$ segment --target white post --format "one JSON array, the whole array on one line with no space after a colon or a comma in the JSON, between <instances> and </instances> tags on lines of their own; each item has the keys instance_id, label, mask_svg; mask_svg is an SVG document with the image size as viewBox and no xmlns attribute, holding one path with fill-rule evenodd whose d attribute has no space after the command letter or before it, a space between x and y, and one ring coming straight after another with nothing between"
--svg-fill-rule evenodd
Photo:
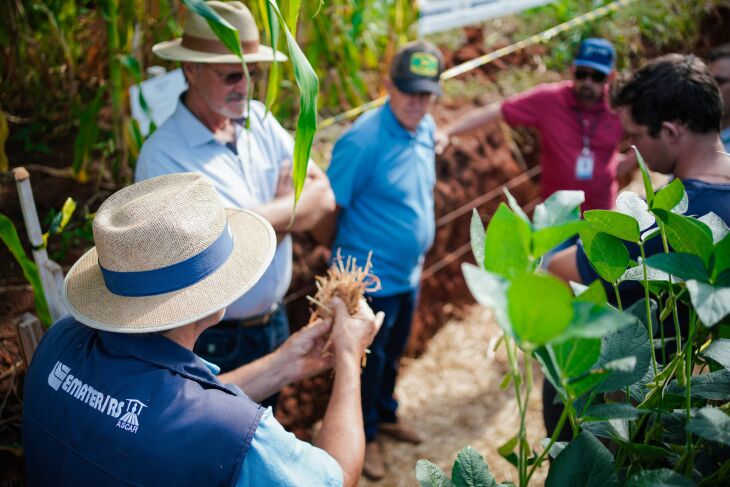
<instances>
[{"instance_id":1,"label":"white post","mask_svg":"<svg viewBox=\"0 0 730 487\"><path fill-rule=\"evenodd\" d=\"M27 170L21 166L13 170L25 224L30 242L33 249L33 256L38 269L52 321L56 321L68 314L63 304L59 279L62 283L62 271L59 265L49 259L43 243L42 233L30 183L30 176Z\"/></svg>"}]
</instances>

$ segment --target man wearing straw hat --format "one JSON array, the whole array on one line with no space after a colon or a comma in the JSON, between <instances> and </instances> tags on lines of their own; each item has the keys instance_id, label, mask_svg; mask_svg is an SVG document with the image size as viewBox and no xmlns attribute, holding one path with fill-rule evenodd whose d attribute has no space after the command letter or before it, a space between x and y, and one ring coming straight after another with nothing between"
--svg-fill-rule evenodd
<instances>
[{"instance_id":1,"label":"man wearing straw hat","mask_svg":"<svg viewBox=\"0 0 730 487\"><path fill-rule=\"evenodd\" d=\"M56 323L44 336L29 367L24 390L23 441L29 485L251 485L356 485L365 452L359 392L361 355L377 330L383 316L374 317L364 300L353 317L339 299L332 302L335 323L318 320L290 337L275 353L216 378L218 367L202 360L192 351L199 335L222 319L224 309L254 287L275 255L275 231L265 219L250 211L224 208L211 181L196 173L160 176L125 188L106 199L97 212L92 226L96 245L76 262L65 278L63 296L70 315ZM331 399L314 447L284 431L269 409L254 403L289 382L311 376L333 366L336 371ZM322 354L329 332L334 354Z\"/></svg>"},{"instance_id":2,"label":"man wearing straw hat","mask_svg":"<svg viewBox=\"0 0 730 487\"><path fill-rule=\"evenodd\" d=\"M412 444L421 443L420 435L405 419L396 415L398 404L393 394L401 356L407 343L416 306L424 255L433 242L435 228L433 190L435 184L434 121L429 112L441 90L439 77L444 67L443 54L433 45L424 41L415 41L402 47L395 55L386 84L390 99L383 107L366 113L335 143L328 173L336 198L337 210L316 229L315 233L320 240L332 244L333 253L340 249L342 256L351 256L364 264L371 249L374 273L380 278L382 288L369 296L372 309L385 312L385 322L373 343L363 375L362 392L366 442L366 453L363 473L372 480L385 476L385 463L377 438L381 433Z\"/></svg>"},{"instance_id":3,"label":"man wearing straw hat","mask_svg":"<svg viewBox=\"0 0 730 487\"><path fill-rule=\"evenodd\" d=\"M188 10L182 38L157 44L152 51L161 58L181 62L189 89L181 96L174 114L152 134L142 147L135 174L137 181L164 174L183 172L199 172L212 179L225 207L251 209L264 217L281 236L273 261L257 285L237 302L231 304L221 324L203 335L196 346L196 353L217 364L226 371L274 351L288 336L289 328L285 310L281 303L290 284L292 268L292 242L288 232L306 231L325 215L334 210L334 199L326 175L313 164L309 165L308 178L297 207L295 219L290 227L293 196L290 172L293 149L293 139L259 101L246 102L250 89L239 58L231 53L217 38L204 18ZM238 30L251 81L255 80L260 73L262 63L287 60L283 54L259 43L259 34L251 12L240 2L211 1L206 4ZM244 128L247 119L251 128ZM273 405L273 399L265 403Z\"/></svg>"}]
</instances>

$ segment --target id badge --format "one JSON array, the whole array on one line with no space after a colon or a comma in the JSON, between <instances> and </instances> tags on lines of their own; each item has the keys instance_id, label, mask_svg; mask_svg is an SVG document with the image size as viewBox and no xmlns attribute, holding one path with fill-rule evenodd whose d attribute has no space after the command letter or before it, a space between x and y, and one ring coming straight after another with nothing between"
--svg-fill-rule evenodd
<instances>
[{"instance_id":1,"label":"id badge","mask_svg":"<svg viewBox=\"0 0 730 487\"><path fill-rule=\"evenodd\" d=\"M584 148L582 152L578 156L576 160L576 179L581 180L591 180L593 175L594 163L594 155L588 148Z\"/></svg>"}]
</instances>

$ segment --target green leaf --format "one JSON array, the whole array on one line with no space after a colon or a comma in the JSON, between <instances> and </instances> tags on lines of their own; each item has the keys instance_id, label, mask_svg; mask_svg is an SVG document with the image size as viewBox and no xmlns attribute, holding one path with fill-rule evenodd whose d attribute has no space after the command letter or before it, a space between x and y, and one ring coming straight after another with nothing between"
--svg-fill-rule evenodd
<instances>
[{"instance_id":1,"label":"green leaf","mask_svg":"<svg viewBox=\"0 0 730 487\"><path fill-rule=\"evenodd\" d=\"M485 266L487 270L508 278L512 278L530 270L529 250L531 230L527 223L508 209L507 205L501 203L489 223L486 231L485 250Z\"/></svg>"},{"instance_id":2,"label":"green leaf","mask_svg":"<svg viewBox=\"0 0 730 487\"><path fill-rule=\"evenodd\" d=\"M730 399L730 370L723 369L717 371L692 377L690 383L690 394L692 398L700 399L726 401ZM667 393L683 396L685 395L685 388L680 387L676 379L670 382L666 389Z\"/></svg>"},{"instance_id":3,"label":"green leaf","mask_svg":"<svg viewBox=\"0 0 730 487\"><path fill-rule=\"evenodd\" d=\"M654 192L648 170L644 160L636 146L632 145L631 147L635 152L638 164L642 174L642 178L646 195L646 200L649 206L651 207L653 203L654 196Z\"/></svg>"},{"instance_id":4,"label":"green leaf","mask_svg":"<svg viewBox=\"0 0 730 487\"><path fill-rule=\"evenodd\" d=\"M612 334L605 337L602 343L599 365L603 366L607 364L626 357L635 357L636 365L633 371L628 372L612 371L598 389L602 392L607 392L617 390L637 382L643 378L651 364L651 342L646 328L639 320L633 320L629 325ZM643 304L643 300L638 303Z\"/></svg>"},{"instance_id":5,"label":"green leaf","mask_svg":"<svg viewBox=\"0 0 730 487\"><path fill-rule=\"evenodd\" d=\"M574 301L592 303L598 305L603 305L607 303L607 296L602 281L598 279L596 279L579 294L577 294Z\"/></svg>"},{"instance_id":6,"label":"green leaf","mask_svg":"<svg viewBox=\"0 0 730 487\"><path fill-rule=\"evenodd\" d=\"M730 339L721 338L713 340L709 347L702 352L701 355L712 360L727 369L730 369Z\"/></svg>"},{"instance_id":7,"label":"green leaf","mask_svg":"<svg viewBox=\"0 0 730 487\"><path fill-rule=\"evenodd\" d=\"M616 282L624 273L629 263L630 257L628 251L623 243L619 238L603 233L599 233L589 227L584 227L580 233L586 254L592 266L603 279L611 283Z\"/></svg>"},{"instance_id":8,"label":"green leaf","mask_svg":"<svg viewBox=\"0 0 730 487\"><path fill-rule=\"evenodd\" d=\"M675 252L689 253L700 257L706 266L709 262L709 258L713 251L713 244L711 231L707 225L695 219L662 210L652 210L655 215L663 221L668 242Z\"/></svg>"},{"instance_id":9,"label":"green leaf","mask_svg":"<svg viewBox=\"0 0 730 487\"><path fill-rule=\"evenodd\" d=\"M507 291L508 313L516 339L521 342L527 342L538 345L543 344L559 336L568 326L573 316L573 309L571 303L572 296L568 288L560 281L552 276L542 275L529 275L525 274L514 279Z\"/></svg>"},{"instance_id":10,"label":"green leaf","mask_svg":"<svg viewBox=\"0 0 730 487\"><path fill-rule=\"evenodd\" d=\"M705 267L701 259L695 255L681 252L668 253L670 254L663 253L652 255L646 259L646 265L653 268L658 269L678 277L684 280L693 279L708 283L710 279L705 269Z\"/></svg>"},{"instance_id":11,"label":"green leaf","mask_svg":"<svg viewBox=\"0 0 730 487\"><path fill-rule=\"evenodd\" d=\"M719 409L710 407L706 407L699 410L695 417L691 420L687 426L687 430L702 437L725 445L730 447L730 417Z\"/></svg>"},{"instance_id":12,"label":"green leaf","mask_svg":"<svg viewBox=\"0 0 730 487\"><path fill-rule=\"evenodd\" d=\"M622 403L612 403L608 404L599 404L589 407L583 418L586 421L590 421L614 419L638 419L641 414L647 413L647 411L637 409L630 404Z\"/></svg>"},{"instance_id":13,"label":"green leaf","mask_svg":"<svg viewBox=\"0 0 730 487\"><path fill-rule=\"evenodd\" d=\"M267 84L266 101L267 111L271 109L278 96L279 84L281 76L280 72L281 68L278 61L275 56L275 58L269 69ZM262 17L265 17L266 28L272 48L275 52L278 48L280 35L278 19L271 4L266 0L266 8L262 10Z\"/></svg>"},{"instance_id":14,"label":"green leaf","mask_svg":"<svg viewBox=\"0 0 730 487\"><path fill-rule=\"evenodd\" d=\"M713 280L715 279L724 271L730 269L730 235L724 238L715 245L713 253L714 255L714 261L712 273Z\"/></svg>"},{"instance_id":15,"label":"green leaf","mask_svg":"<svg viewBox=\"0 0 730 487\"><path fill-rule=\"evenodd\" d=\"M475 208L473 210L470 227L471 246L474 257L479 267L484 268L485 240L485 230L480 216Z\"/></svg>"},{"instance_id":16,"label":"green leaf","mask_svg":"<svg viewBox=\"0 0 730 487\"><path fill-rule=\"evenodd\" d=\"M584 212L584 218L596 231L606 233L627 241L636 242L640 242L640 232L638 222L632 217L618 212L607 210L591 210Z\"/></svg>"},{"instance_id":17,"label":"green leaf","mask_svg":"<svg viewBox=\"0 0 730 487\"><path fill-rule=\"evenodd\" d=\"M697 219L708 226L711 231L713 239L713 244L716 244L725 238L730 232L730 230L723 220L712 211Z\"/></svg>"},{"instance_id":18,"label":"green leaf","mask_svg":"<svg viewBox=\"0 0 730 487\"><path fill-rule=\"evenodd\" d=\"M591 434L623 443L628 442L629 438L629 431L628 420L624 419L611 419L606 421L592 422L587 422L582 425L583 430L590 432Z\"/></svg>"},{"instance_id":19,"label":"green leaf","mask_svg":"<svg viewBox=\"0 0 730 487\"><path fill-rule=\"evenodd\" d=\"M655 470L644 470L633 476L628 479L624 487L692 487L696 485L693 481L669 469L657 469Z\"/></svg>"},{"instance_id":20,"label":"green leaf","mask_svg":"<svg viewBox=\"0 0 730 487\"><path fill-rule=\"evenodd\" d=\"M577 299L572 304L574 312L573 319L570 325L561 336L560 338L601 338L617 331L629 325L636 320L630 315L618 311L606 304L602 305L597 305L591 302L583 302Z\"/></svg>"},{"instance_id":21,"label":"green leaf","mask_svg":"<svg viewBox=\"0 0 730 487\"><path fill-rule=\"evenodd\" d=\"M685 193L685 189L681 180L678 177L668 184L656 193L655 198L652 205L652 209L659 209L669 211L673 210L682 200Z\"/></svg>"},{"instance_id":22,"label":"green leaf","mask_svg":"<svg viewBox=\"0 0 730 487\"><path fill-rule=\"evenodd\" d=\"M0 238L21 267L24 277L32 286L34 293L34 300L37 313L40 320L45 326L51 326L51 318L41 281L40 275L35 262L28 258L22 246L16 229L11 220L3 214L0 214Z\"/></svg>"},{"instance_id":23,"label":"green leaf","mask_svg":"<svg viewBox=\"0 0 730 487\"><path fill-rule=\"evenodd\" d=\"M506 186L503 186L503 191L508 201L509 206L515 214L525 221L526 223L531 224L529 217L526 215L515 198L509 191Z\"/></svg>"},{"instance_id":24,"label":"green leaf","mask_svg":"<svg viewBox=\"0 0 730 487\"><path fill-rule=\"evenodd\" d=\"M576 377L591 369L598 359L601 351L601 343L600 339L571 339L558 344L553 344L548 346L559 373L563 381Z\"/></svg>"},{"instance_id":25,"label":"green leaf","mask_svg":"<svg viewBox=\"0 0 730 487\"><path fill-rule=\"evenodd\" d=\"M642 265L637 265L626 270L626 272L620 277L619 282L628 281L644 281L644 269ZM653 282L664 283L669 280L670 276L668 273L651 267L647 267L646 272L646 281ZM674 282L678 282L675 276Z\"/></svg>"},{"instance_id":26,"label":"green leaf","mask_svg":"<svg viewBox=\"0 0 730 487\"><path fill-rule=\"evenodd\" d=\"M585 224L585 222L579 221L573 221L549 227L545 227L534 232L532 242L532 251L531 253L533 257L538 257L543 255L565 241L578 233Z\"/></svg>"},{"instance_id":27,"label":"green leaf","mask_svg":"<svg viewBox=\"0 0 730 487\"><path fill-rule=\"evenodd\" d=\"M421 487L452 487L453 483L439 467L432 463L423 459L419 459L416 465L416 477Z\"/></svg>"},{"instance_id":28,"label":"green leaf","mask_svg":"<svg viewBox=\"0 0 730 487\"><path fill-rule=\"evenodd\" d=\"M452 482L457 487L496 487L497 484L490 472L484 459L476 450L469 446L467 446L459 453L456 461L453 466L452 473Z\"/></svg>"},{"instance_id":29,"label":"green leaf","mask_svg":"<svg viewBox=\"0 0 730 487\"><path fill-rule=\"evenodd\" d=\"M632 217L638 222L640 230L643 231L647 229L653 225L655 221L655 217L649 212L647 202L636 194L630 191L625 191L620 193L616 201L616 209L623 214Z\"/></svg>"},{"instance_id":30,"label":"green leaf","mask_svg":"<svg viewBox=\"0 0 730 487\"><path fill-rule=\"evenodd\" d=\"M284 29L291 61L294 67L295 80L301 94L300 99L300 108L295 136L294 157L292 170L295 200L295 206L301 194L306 178L308 163L314 136L317 126L317 97L319 86L319 80L314 70L297 43L293 35L286 26L275 0L268 0L280 20ZM292 25L296 26L296 16ZM298 0L296 11L298 12Z\"/></svg>"},{"instance_id":31,"label":"green leaf","mask_svg":"<svg viewBox=\"0 0 730 487\"><path fill-rule=\"evenodd\" d=\"M545 483L546 487L570 486L575 487L614 487L620 485L614 469L614 462L611 453L589 432L583 431L560 453L551 466Z\"/></svg>"},{"instance_id":32,"label":"green leaf","mask_svg":"<svg viewBox=\"0 0 730 487\"><path fill-rule=\"evenodd\" d=\"M183 0L186 6L191 10L205 19L211 29L221 42L234 54L243 60L243 53L238 30L223 18L205 2L202 0Z\"/></svg>"},{"instance_id":33,"label":"green leaf","mask_svg":"<svg viewBox=\"0 0 730 487\"><path fill-rule=\"evenodd\" d=\"M535 230L539 230L543 228L560 225L572 221L580 220L580 206L585 200L583 191L574 191L562 190L556 192L551 195L542 203L536 206L533 216L533 226Z\"/></svg>"},{"instance_id":34,"label":"green leaf","mask_svg":"<svg viewBox=\"0 0 730 487\"><path fill-rule=\"evenodd\" d=\"M507 315L507 284L501 277L468 263L462 263L462 270L467 286L478 303L492 310L497 321L505 332L510 336L514 335Z\"/></svg>"},{"instance_id":35,"label":"green leaf","mask_svg":"<svg viewBox=\"0 0 730 487\"><path fill-rule=\"evenodd\" d=\"M730 287L717 287L694 280L690 280L685 283L690 294L691 302L703 324L707 327L712 327L719 322L730 313Z\"/></svg>"},{"instance_id":36,"label":"green leaf","mask_svg":"<svg viewBox=\"0 0 730 487\"><path fill-rule=\"evenodd\" d=\"M89 159L90 153L97 140L98 134L98 126L97 117L102 105L102 98L107 86L103 86L98 89L94 99L81 114L79 120L79 130L74 143L74 155L72 167L72 171L79 182L85 182L89 179L86 170L86 165Z\"/></svg>"}]
</instances>

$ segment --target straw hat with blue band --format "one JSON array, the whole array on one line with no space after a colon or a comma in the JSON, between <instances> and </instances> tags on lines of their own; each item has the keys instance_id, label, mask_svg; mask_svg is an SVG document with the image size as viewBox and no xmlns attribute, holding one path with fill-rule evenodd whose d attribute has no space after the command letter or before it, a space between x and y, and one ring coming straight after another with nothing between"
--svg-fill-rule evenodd
<instances>
[{"instance_id":1,"label":"straw hat with blue band","mask_svg":"<svg viewBox=\"0 0 730 487\"><path fill-rule=\"evenodd\" d=\"M220 41L204 18L188 9L183 29L183 37L159 43L153 47L153 52L158 56L164 59L176 61L202 63L241 63L240 59L235 55ZM269 47L259 43L259 33L253 17L249 9L242 3L238 1L229 2L211 1L205 3L239 32L244 59L248 63L283 61L288 59L286 55Z\"/></svg>"},{"instance_id":2,"label":"straw hat with blue band","mask_svg":"<svg viewBox=\"0 0 730 487\"><path fill-rule=\"evenodd\" d=\"M79 321L91 327L114 332L141 333L172 329L198 320L226 307L246 292L257 282L272 260L276 245L275 232L264 219L252 212L244 210L224 209L213 185L205 176L193 173L180 173L150 179L127 187L114 194L101 205L94 218L93 227L96 246L79 259L69 272L64 283L64 299L69 312Z\"/></svg>"}]
</instances>

